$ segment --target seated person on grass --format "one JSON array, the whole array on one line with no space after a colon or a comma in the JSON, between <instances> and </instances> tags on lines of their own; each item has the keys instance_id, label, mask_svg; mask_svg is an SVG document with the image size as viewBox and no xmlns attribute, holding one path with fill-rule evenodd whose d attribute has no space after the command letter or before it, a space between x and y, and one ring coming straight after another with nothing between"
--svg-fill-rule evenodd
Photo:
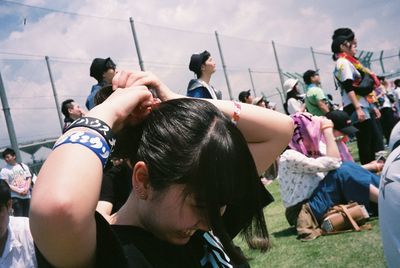
<instances>
[{"instance_id":1,"label":"seated person on grass","mask_svg":"<svg viewBox=\"0 0 400 268\"><path fill-rule=\"evenodd\" d=\"M299 232L299 213L305 204L315 223L314 230L318 228L326 212L334 205L347 203L351 200L363 205L372 213L375 206L370 203L377 203L379 177L353 162L347 161L341 161L339 151L335 141L332 121L323 117L319 117L304 113L291 115L296 127L288 149L281 156L279 162L279 180L281 196L286 210L286 216L289 224L296 226ZM320 149L321 140L326 148L326 154L322 153ZM318 232L305 239L313 239L322 233Z\"/></svg>"},{"instance_id":2,"label":"seated person on grass","mask_svg":"<svg viewBox=\"0 0 400 268\"><path fill-rule=\"evenodd\" d=\"M351 155L346 143L349 141L349 136L352 136L359 130L353 126L351 120L349 116L346 112L338 110L333 111L329 111L325 116L333 122L333 133L340 153L341 161L350 161L354 162L352 155ZM381 172L385 161L379 161L375 160L361 166L372 172L376 173ZM320 149L322 150L323 145L320 144ZM324 153L324 151L321 152Z\"/></svg>"}]
</instances>

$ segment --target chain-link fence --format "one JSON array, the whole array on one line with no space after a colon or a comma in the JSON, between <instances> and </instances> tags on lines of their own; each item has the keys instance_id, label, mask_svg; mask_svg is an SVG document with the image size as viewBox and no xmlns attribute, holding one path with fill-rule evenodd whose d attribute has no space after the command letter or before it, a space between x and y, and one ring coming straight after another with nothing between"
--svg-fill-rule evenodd
<instances>
[{"instance_id":1,"label":"chain-link fence","mask_svg":"<svg viewBox=\"0 0 400 268\"><path fill-rule=\"evenodd\" d=\"M91 87L96 81L89 76L89 67L94 57L111 57L120 69L128 69L139 70L139 62L143 63L144 68L156 74L177 93L185 94L188 82L194 75L189 71L188 66L191 54L209 50L217 64L217 70L211 80L211 84L223 92L223 99L237 99L240 91L251 89L254 95L264 95L270 101L276 103L278 111L283 111L282 103L285 97L280 80L292 77L302 80L302 74L308 69L318 69L321 76L322 87L327 93L332 94L335 102L341 103L339 93L335 88L332 72L334 65L330 52L310 47L299 47L275 42L275 56L272 42L268 40L247 40L240 37L227 36L218 32L220 49L219 49L215 32L206 33L168 28L135 21L133 25L128 18L102 18L94 16L83 16L69 13L62 14L44 9L35 9L43 27L53 33L53 40L43 40L43 45L51 41L52 46L48 46L48 66L44 55L28 54L36 49L25 43L24 51L14 51L12 42L0 44L0 68L18 143L58 136L61 132L60 119L56 104L70 97L83 106ZM399 76L400 57L398 49L381 52L362 52L359 56L369 64L372 70L379 74L385 74L392 78ZM0 146L8 146L10 141L4 114L0 114ZM8 10L23 17L27 12L27 7L9 5ZM80 22L73 31L81 34L67 35L64 31L70 31L71 21L78 15ZM132 26L136 30L136 42L140 45L141 58L138 57L133 35ZM105 40L113 40L113 46L98 46ZM51 24L47 18L58 16L58 24ZM222 52L226 69L224 74L221 53ZM87 51L85 47L95 47L94 51ZM50 80L49 70L52 74L54 88ZM229 91L226 76L230 86ZM279 61L280 73L277 66Z\"/></svg>"}]
</instances>

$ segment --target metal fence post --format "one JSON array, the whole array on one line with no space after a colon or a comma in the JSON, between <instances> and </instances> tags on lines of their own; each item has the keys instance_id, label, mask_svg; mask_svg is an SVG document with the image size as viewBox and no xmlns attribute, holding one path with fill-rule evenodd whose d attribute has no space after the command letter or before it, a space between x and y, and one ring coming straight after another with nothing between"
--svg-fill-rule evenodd
<instances>
[{"instance_id":1,"label":"metal fence post","mask_svg":"<svg viewBox=\"0 0 400 268\"><path fill-rule=\"evenodd\" d=\"M280 66L279 61L276 50L274 41L272 39L272 45L273 49L276 62L277 67L280 80L281 84L282 92L284 91L284 85L283 87L284 83L282 73ZM285 95L285 92L284 93Z\"/></svg>"},{"instance_id":2,"label":"metal fence post","mask_svg":"<svg viewBox=\"0 0 400 268\"><path fill-rule=\"evenodd\" d=\"M133 36L134 41L137 54L141 71L145 71L144 63L142 58L140 49L139 44L138 37L137 39L136 31L134 25L134 21L132 17L130 17L130 24Z\"/></svg>"},{"instance_id":3,"label":"metal fence post","mask_svg":"<svg viewBox=\"0 0 400 268\"><path fill-rule=\"evenodd\" d=\"M222 50L220 43L219 38L217 31L215 31L215 34L218 47L221 59L223 69L227 85L228 91L229 96L231 100L234 100L231 90L231 89L228 76L227 73L226 66L225 64L223 55Z\"/></svg>"},{"instance_id":4,"label":"metal fence post","mask_svg":"<svg viewBox=\"0 0 400 268\"><path fill-rule=\"evenodd\" d=\"M15 131L11 115L5 90L1 74L1 71L0 74L0 96L2 104L4 114L6 121L9 137L11 145L14 150L16 154L16 158L17 162L22 162Z\"/></svg>"},{"instance_id":5,"label":"metal fence post","mask_svg":"<svg viewBox=\"0 0 400 268\"><path fill-rule=\"evenodd\" d=\"M385 72L383 60L383 56L384 50L382 50L380 54L380 58L379 58L382 71L382 74L386 73Z\"/></svg>"},{"instance_id":6,"label":"metal fence post","mask_svg":"<svg viewBox=\"0 0 400 268\"><path fill-rule=\"evenodd\" d=\"M314 51L313 47L310 47L313 61L314 67L316 72L317 71L318 73L319 69L320 68L318 68L316 60ZM320 78L320 87L322 87L322 83Z\"/></svg>"},{"instance_id":7,"label":"metal fence post","mask_svg":"<svg viewBox=\"0 0 400 268\"><path fill-rule=\"evenodd\" d=\"M252 87L254 95L254 97L258 96L256 94L256 92L253 79L251 70L249 67L248 70L249 74Z\"/></svg>"},{"instance_id":8,"label":"metal fence post","mask_svg":"<svg viewBox=\"0 0 400 268\"><path fill-rule=\"evenodd\" d=\"M63 130L64 124L61 113L61 108L59 102L57 93L52 73L48 56L45 56L45 58L49 75L50 80L54 98L56 106L56 108L59 119L61 129L61 133Z\"/></svg>"},{"instance_id":9,"label":"metal fence post","mask_svg":"<svg viewBox=\"0 0 400 268\"><path fill-rule=\"evenodd\" d=\"M318 71L319 70L317 64L314 52L313 47L310 47L313 61L314 65L315 71Z\"/></svg>"},{"instance_id":10,"label":"metal fence post","mask_svg":"<svg viewBox=\"0 0 400 268\"><path fill-rule=\"evenodd\" d=\"M280 97L282 104L283 110L285 110L284 107L284 102L285 104L284 97L284 93L280 93L282 92L278 89L280 88L275 88L277 91Z\"/></svg>"}]
</instances>

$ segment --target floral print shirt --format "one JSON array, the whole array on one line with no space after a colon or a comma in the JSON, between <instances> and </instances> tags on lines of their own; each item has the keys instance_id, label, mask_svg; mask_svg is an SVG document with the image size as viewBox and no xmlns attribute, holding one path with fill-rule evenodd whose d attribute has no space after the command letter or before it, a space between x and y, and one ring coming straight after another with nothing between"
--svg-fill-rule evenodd
<instances>
[{"instance_id":1,"label":"floral print shirt","mask_svg":"<svg viewBox=\"0 0 400 268\"><path fill-rule=\"evenodd\" d=\"M304 200L309 198L320 182L325 176L328 171L339 168L341 164L341 160L340 159L327 156L323 156L316 158L310 158L301 153L294 150L288 149L280 156L278 175L282 200L285 207L290 207Z\"/></svg>"}]
</instances>

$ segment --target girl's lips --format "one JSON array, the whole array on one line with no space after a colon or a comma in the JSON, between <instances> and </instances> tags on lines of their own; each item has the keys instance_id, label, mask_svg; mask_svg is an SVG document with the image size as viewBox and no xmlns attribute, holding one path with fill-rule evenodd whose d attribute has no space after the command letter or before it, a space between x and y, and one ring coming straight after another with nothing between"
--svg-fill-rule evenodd
<instances>
[{"instance_id":1,"label":"girl's lips","mask_svg":"<svg viewBox=\"0 0 400 268\"><path fill-rule=\"evenodd\" d=\"M187 230L179 232L179 236L181 236L183 238L189 238L194 234L196 230Z\"/></svg>"}]
</instances>

